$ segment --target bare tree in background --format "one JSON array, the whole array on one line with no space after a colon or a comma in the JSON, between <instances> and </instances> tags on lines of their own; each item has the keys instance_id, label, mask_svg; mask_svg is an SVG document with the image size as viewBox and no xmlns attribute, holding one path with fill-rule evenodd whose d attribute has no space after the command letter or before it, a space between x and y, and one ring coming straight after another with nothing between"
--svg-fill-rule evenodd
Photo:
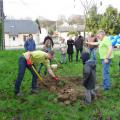
<instances>
[{"instance_id":1,"label":"bare tree in background","mask_svg":"<svg viewBox=\"0 0 120 120\"><path fill-rule=\"evenodd\" d=\"M85 38L86 26L87 20L86 22L87 18L88 17L90 17L88 15L89 11L92 6L97 6L97 4L98 0L79 0L84 9L84 18L85 18L84 22L85 20L84 25L85 25L84 32L84 36ZM76 0L73 1L75 2Z\"/></svg>"}]
</instances>

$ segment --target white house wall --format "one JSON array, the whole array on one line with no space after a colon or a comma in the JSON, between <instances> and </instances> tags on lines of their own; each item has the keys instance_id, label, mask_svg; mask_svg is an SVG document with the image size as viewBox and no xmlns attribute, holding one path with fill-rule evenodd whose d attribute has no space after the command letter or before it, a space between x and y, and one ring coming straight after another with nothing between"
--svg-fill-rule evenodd
<instances>
[{"instance_id":1,"label":"white house wall","mask_svg":"<svg viewBox=\"0 0 120 120\"><path fill-rule=\"evenodd\" d=\"M6 47L10 47L23 46L24 44L23 36L28 36L28 34L20 34L17 36L15 36L15 40L13 40L13 37L9 37L9 34L5 34L5 45ZM34 39L36 44L40 43L39 42L39 35L37 34L31 34L33 35L33 39Z\"/></svg>"}]
</instances>

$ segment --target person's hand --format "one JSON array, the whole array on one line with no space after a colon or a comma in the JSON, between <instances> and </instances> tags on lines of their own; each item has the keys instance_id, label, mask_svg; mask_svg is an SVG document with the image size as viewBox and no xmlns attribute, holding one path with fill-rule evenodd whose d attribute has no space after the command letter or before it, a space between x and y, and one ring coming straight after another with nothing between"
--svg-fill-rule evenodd
<instances>
[{"instance_id":1,"label":"person's hand","mask_svg":"<svg viewBox=\"0 0 120 120\"><path fill-rule=\"evenodd\" d=\"M54 80L57 81L60 79L57 77L53 77Z\"/></svg>"},{"instance_id":2,"label":"person's hand","mask_svg":"<svg viewBox=\"0 0 120 120\"><path fill-rule=\"evenodd\" d=\"M107 59L108 58L104 59L104 63L106 63L106 64L110 61Z\"/></svg>"},{"instance_id":3,"label":"person's hand","mask_svg":"<svg viewBox=\"0 0 120 120\"><path fill-rule=\"evenodd\" d=\"M29 59L25 60L27 61L27 65L30 66L32 65L32 61Z\"/></svg>"}]
</instances>

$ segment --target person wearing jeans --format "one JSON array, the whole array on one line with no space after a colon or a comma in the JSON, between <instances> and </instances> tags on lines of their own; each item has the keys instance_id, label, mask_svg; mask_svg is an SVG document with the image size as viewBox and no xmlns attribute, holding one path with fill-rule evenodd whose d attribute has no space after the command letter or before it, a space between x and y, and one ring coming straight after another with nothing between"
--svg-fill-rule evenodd
<instances>
[{"instance_id":1,"label":"person wearing jeans","mask_svg":"<svg viewBox=\"0 0 120 120\"><path fill-rule=\"evenodd\" d=\"M89 51L91 58L91 59L96 61L96 49L94 48L90 48Z\"/></svg>"},{"instance_id":2,"label":"person wearing jeans","mask_svg":"<svg viewBox=\"0 0 120 120\"><path fill-rule=\"evenodd\" d=\"M100 58L102 61L103 70L102 68L103 77L103 84L104 90L109 90L111 85L110 84L110 73L109 75L110 67L110 62L113 57L112 50L112 44L108 37L106 35L104 31L102 30L98 31L97 37L99 41L100 40L101 41L96 42L86 42L87 44L94 45L98 45L99 47L99 52Z\"/></svg>"},{"instance_id":3,"label":"person wearing jeans","mask_svg":"<svg viewBox=\"0 0 120 120\"><path fill-rule=\"evenodd\" d=\"M33 70L32 69L28 64L27 66L27 62L24 56L22 55L19 59L19 65L18 74L15 84L15 94L18 94L20 90L21 83L25 73L26 68L28 68L32 75L32 91L34 91L36 89L37 85L37 77Z\"/></svg>"},{"instance_id":4,"label":"person wearing jeans","mask_svg":"<svg viewBox=\"0 0 120 120\"><path fill-rule=\"evenodd\" d=\"M103 79L103 85L105 90L109 89L110 87L110 72L109 74L110 64L111 60L109 59L108 58L108 63L105 63L103 59L102 62L103 69L102 71Z\"/></svg>"},{"instance_id":5,"label":"person wearing jeans","mask_svg":"<svg viewBox=\"0 0 120 120\"><path fill-rule=\"evenodd\" d=\"M30 71L32 75L32 91L30 92L35 93L36 93L37 83L37 76L32 68L32 64L35 67L41 63L45 65L49 74L50 74L55 81L59 80L58 79L57 76L56 78L52 70L51 69L49 60L52 59L52 58L54 54L54 53L52 50L50 53L46 53L42 51L38 50L39 51L31 51L31 52L29 51L24 53L19 59L19 65L18 74L17 78L15 82L15 95L19 96L20 92L20 88L24 75L26 69L27 67Z\"/></svg>"}]
</instances>

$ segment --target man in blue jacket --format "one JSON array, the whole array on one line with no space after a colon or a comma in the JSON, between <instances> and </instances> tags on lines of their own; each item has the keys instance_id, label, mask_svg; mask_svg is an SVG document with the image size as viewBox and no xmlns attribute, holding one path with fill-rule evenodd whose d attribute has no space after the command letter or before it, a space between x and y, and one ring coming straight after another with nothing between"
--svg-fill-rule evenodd
<instances>
[{"instance_id":1,"label":"man in blue jacket","mask_svg":"<svg viewBox=\"0 0 120 120\"><path fill-rule=\"evenodd\" d=\"M29 34L29 36L28 40L26 40L24 45L25 51L32 51L36 50L36 45L34 40L33 39L33 35L31 34Z\"/></svg>"}]
</instances>

